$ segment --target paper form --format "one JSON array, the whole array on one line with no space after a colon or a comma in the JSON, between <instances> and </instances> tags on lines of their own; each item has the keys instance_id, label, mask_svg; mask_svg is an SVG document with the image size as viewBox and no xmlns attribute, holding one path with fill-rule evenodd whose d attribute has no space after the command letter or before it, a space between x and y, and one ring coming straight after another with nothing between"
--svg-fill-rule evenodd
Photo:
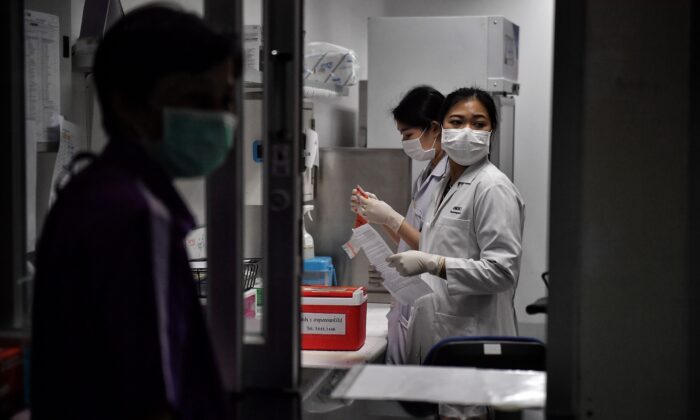
<instances>
[{"instance_id":1,"label":"paper form","mask_svg":"<svg viewBox=\"0 0 700 420\"><path fill-rule=\"evenodd\" d=\"M58 123L57 117L60 113L60 65L59 20L58 16L34 11L26 10L24 23L25 33L25 73L26 119L30 121L33 127L33 139L37 142L48 142L47 128Z\"/></svg>"},{"instance_id":2,"label":"paper form","mask_svg":"<svg viewBox=\"0 0 700 420\"><path fill-rule=\"evenodd\" d=\"M375 229L369 224L365 224L353 230L352 238L349 243L361 248L365 253L370 263L381 273L384 280L384 286L396 300L405 305L411 305L420 297L433 292L429 285L417 276L403 277L397 272L395 268L389 267L386 258L393 254L390 248Z\"/></svg>"},{"instance_id":3,"label":"paper form","mask_svg":"<svg viewBox=\"0 0 700 420\"><path fill-rule=\"evenodd\" d=\"M25 9L24 18L25 52L25 117L26 139L26 196L27 218L27 252L33 251L35 247L36 235L36 157L37 150L36 143L49 141L47 128L57 122L57 118L60 114L60 65L59 20L57 16Z\"/></svg>"}]
</instances>

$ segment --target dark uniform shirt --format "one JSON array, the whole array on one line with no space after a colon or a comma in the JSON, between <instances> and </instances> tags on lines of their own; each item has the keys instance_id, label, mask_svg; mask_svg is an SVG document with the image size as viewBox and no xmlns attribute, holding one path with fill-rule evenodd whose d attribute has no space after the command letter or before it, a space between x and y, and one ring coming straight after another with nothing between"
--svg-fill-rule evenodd
<instances>
[{"instance_id":1,"label":"dark uniform shirt","mask_svg":"<svg viewBox=\"0 0 700 420\"><path fill-rule=\"evenodd\" d=\"M33 418L107 419L149 418L169 412L177 419L217 419L223 417L224 405L223 390L187 259L183 238L194 225L193 218L166 174L138 145L124 141L111 141L101 156L71 180L60 193L47 219L37 250L33 319L31 402Z\"/></svg>"}]
</instances>

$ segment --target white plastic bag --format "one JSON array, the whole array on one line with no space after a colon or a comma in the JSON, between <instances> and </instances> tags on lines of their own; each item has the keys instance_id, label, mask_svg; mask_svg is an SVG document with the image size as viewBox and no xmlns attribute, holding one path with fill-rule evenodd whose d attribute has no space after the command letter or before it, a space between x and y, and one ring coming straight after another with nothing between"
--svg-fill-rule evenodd
<instances>
[{"instance_id":1,"label":"white plastic bag","mask_svg":"<svg viewBox=\"0 0 700 420\"><path fill-rule=\"evenodd\" d=\"M341 86L351 86L357 84L359 66L356 55L354 51L337 45L323 42L313 42L306 45L304 64L304 79L321 83Z\"/></svg>"}]
</instances>

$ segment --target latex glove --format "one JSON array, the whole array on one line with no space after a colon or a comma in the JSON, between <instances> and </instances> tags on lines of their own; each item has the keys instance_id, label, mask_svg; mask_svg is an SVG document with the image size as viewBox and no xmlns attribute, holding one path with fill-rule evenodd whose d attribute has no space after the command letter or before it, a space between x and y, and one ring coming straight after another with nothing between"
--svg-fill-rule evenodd
<instances>
[{"instance_id":1,"label":"latex glove","mask_svg":"<svg viewBox=\"0 0 700 420\"><path fill-rule=\"evenodd\" d=\"M371 223L385 225L395 233L397 233L404 220L404 216L395 211L387 203L376 198L371 197L367 198L357 195L357 213L359 214Z\"/></svg>"},{"instance_id":2,"label":"latex glove","mask_svg":"<svg viewBox=\"0 0 700 420\"><path fill-rule=\"evenodd\" d=\"M377 270L375 266L371 265L369 265L368 270L368 278L369 276L368 282L370 285L377 286L382 286L384 281L384 279L381 273Z\"/></svg>"},{"instance_id":3,"label":"latex glove","mask_svg":"<svg viewBox=\"0 0 700 420\"><path fill-rule=\"evenodd\" d=\"M400 275L405 277L417 275L423 273L429 273L435 275L439 275L443 268L445 263L442 256L425 253L420 251L411 250L389 256L386 260L389 264L389 266L395 268Z\"/></svg>"},{"instance_id":4,"label":"latex glove","mask_svg":"<svg viewBox=\"0 0 700 420\"><path fill-rule=\"evenodd\" d=\"M352 190L350 203L351 211L358 214L360 213L360 200L361 196L357 188L355 188ZM378 199L376 195L370 192L365 191L364 193L371 198Z\"/></svg>"}]
</instances>

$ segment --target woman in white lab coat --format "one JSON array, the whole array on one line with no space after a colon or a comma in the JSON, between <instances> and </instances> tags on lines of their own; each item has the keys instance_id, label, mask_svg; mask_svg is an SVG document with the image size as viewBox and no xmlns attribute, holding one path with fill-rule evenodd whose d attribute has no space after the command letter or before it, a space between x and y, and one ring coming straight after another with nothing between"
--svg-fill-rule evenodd
<instances>
[{"instance_id":1,"label":"woman in white lab coat","mask_svg":"<svg viewBox=\"0 0 700 420\"><path fill-rule=\"evenodd\" d=\"M446 337L487 335L510 336L518 335L513 300L520 268L522 234L525 216L523 199L513 183L497 168L489 162L488 155L491 137L497 126L496 107L490 95L480 89L462 88L448 95L443 105L442 118L442 146L449 158L449 176L445 177L436 192L421 234L419 251L406 251L389 257L390 265L395 267L402 276L422 274L435 293L422 297L415 305L409 328L408 362L420 363L432 346Z\"/></svg>"},{"instance_id":2,"label":"woman in white lab coat","mask_svg":"<svg viewBox=\"0 0 700 420\"><path fill-rule=\"evenodd\" d=\"M361 212L370 222L382 224L391 237L398 243L398 252L417 249L421 230L434 193L448 172L447 158L440 146L441 123L439 117L444 97L441 93L429 86L417 86L407 93L392 112L404 151L412 159L418 161L427 161L428 165L424 168L415 181L412 188L412 200L405 217L392 209L388 204L378 200L374 194L367 193L372 198L361 207L357 189L352 191L351 208L356 212ZM406 364L405 341L411 307L394 302L388 316L388 337L387 362L394 364ZM370 282L381 281L380 275L375 270L370 270Z\"/></svg>"},{"instance_id":3,"label":"woman in white lab coat","mask_svg":"<svg viewBox=\"0 0 700 420\"><path fill-rule=\"evenodd\" d=\"M407 358L409 363L420 364L431 347L444 338L458 336L517 336L516 318L513 301L520 268L522 235L525 216L523 199L511 181L489 161L488 156L491 138L497 127L496 107L490 95L480 89L462 88L448 95L442 107L442 147L449 158L449 175L444 178L434 196L421 234L419 250L402 252L392 256L387 260L404 276L421 274L435 292L416 300L411 315L407 335ZM468 419L463 410L456 414L453 410L445 413L441 406L441 413ZM481 414L478 410L472 414Z\"/></svg>"}]
</instances>

